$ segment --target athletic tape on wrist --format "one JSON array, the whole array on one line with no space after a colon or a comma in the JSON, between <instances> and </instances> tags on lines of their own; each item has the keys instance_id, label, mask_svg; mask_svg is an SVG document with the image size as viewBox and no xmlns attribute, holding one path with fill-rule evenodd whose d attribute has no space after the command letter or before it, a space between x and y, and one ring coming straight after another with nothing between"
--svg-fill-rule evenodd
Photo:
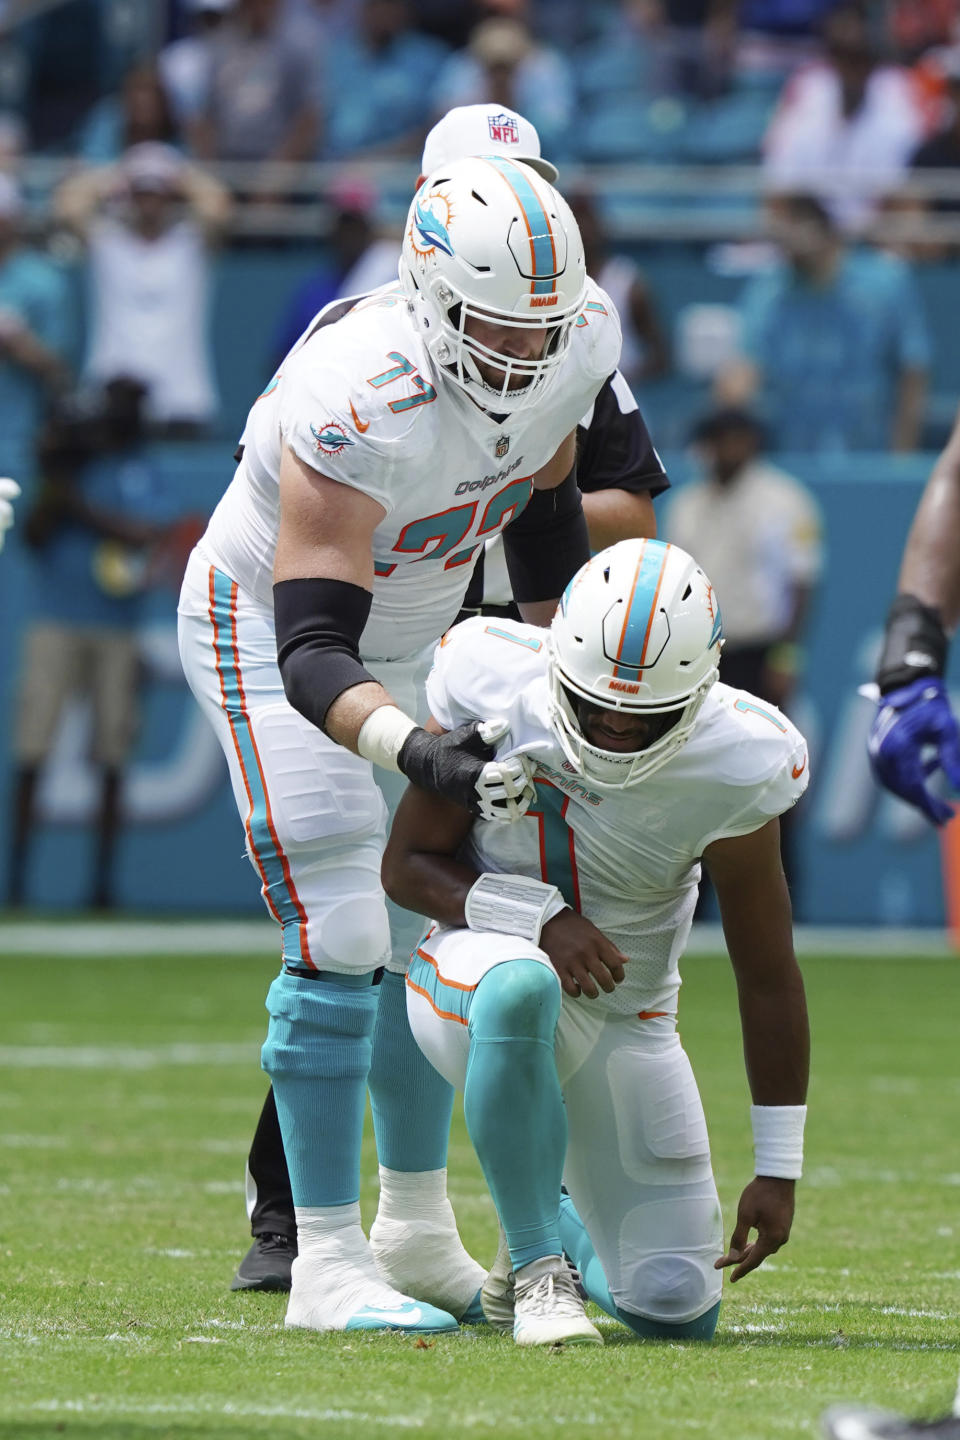
<instances>
[{"instance_id":1,"label":"athletic tape on wrist","mask_svg":"<svg viewBox=\"0 0 960 1440\"><path fill-rule=\"evenodd\" d=\"M463 906L467 925L473 931L493 931L520 936L539 944L542 926L567 906L557 887L523 875L486 873L481 874L468 893Z\"/></svg>"},{"instance_id":2,"label":"athletic tape on wrist","mask_svg":"<svg viewBox=\"0 0 960 1440\"><path fill-rule=\"evenodd\" d=\"M755 1174L778 1178L799 1179L802 1173L804 1128L807 1110L806 1105L792 1106L768 1106L752 1105L750 1113L754 1144Z\"/></svg>"},{"instance_id":3,"label":"athletic tape on wrist","mask_svg":"<svg viewBox=\"0 0 960 1440\"><path fill-rule=\"evenodd\" d=\"M384 769L400 772L398 757L405 741L412 731L417 728L416 722L394 705L385 705L379 707L369 714L363 723L357 737L357 750L359 755Z\"/></svg>"}]
</instances>

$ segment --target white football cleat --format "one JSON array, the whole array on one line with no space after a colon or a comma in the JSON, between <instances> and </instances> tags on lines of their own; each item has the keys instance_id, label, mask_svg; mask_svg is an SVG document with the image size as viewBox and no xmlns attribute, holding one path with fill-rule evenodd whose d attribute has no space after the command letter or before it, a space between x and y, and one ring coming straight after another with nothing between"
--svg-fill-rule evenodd
<instances>
[{"instance_id":1,"label":"white football cleat","mask_svg":"<svg viewBox=\"0 0 960 1440\"><path fill-rule=\"evenodd\" d=\"M492 1266L483 1282L481 1290L481 1298L484 1315L488 1323L499 1330L512 1330L514 1321L515 1279L504 1229L500 1226L498 1251Z\"/></svg>"},{"instance_id":2,"label":"white football cleat","mask_svg":"<svg viewBox=\"0 0 960 1440\"><path fill-rule=\"evenodd\" d=\"M446 1200L441 1213L415 1220L387 1219L378 1214L371 1228L370 1245L380 1276L391 1285L416 1296L419 1300L453 1315L466 1324L482 1323L484 1316L480 1301L480 1291L486 1272L467 1252L459 1235L452 1207Z\"/></svg>"},{"instance_id":3,"label":"white football cleat","mask_svg":"<svg viewBox=\"0 0 960 1440\"><path fill-rule=\"evenodd\" d=\"M569 1344L603 1344L603 1337L586 1315L583 1301L577 1289L572 1270L563 1256L549 1256L537 1260L521 1268L516 1274L513 1331L515 1342L520 1345L535 1346Z\"/></svg>"},{"instance_id":4,"label":"white football cleat","mask_svg":"<svg viewBox=\"0 0 960 1440\"><path fill-rule=\"evenodd\" d=\"M385 1330L425 1333L456 1331L459 1327L453 1315L432 1305L416 1300L385 1283L381 1277L362 1229L358 1225L337 1230L335 1244L313 1242L300 1250L292 1265L291 1290L285 1320L286 1327L320 1331Z\"/></svg>"}]
</instances>

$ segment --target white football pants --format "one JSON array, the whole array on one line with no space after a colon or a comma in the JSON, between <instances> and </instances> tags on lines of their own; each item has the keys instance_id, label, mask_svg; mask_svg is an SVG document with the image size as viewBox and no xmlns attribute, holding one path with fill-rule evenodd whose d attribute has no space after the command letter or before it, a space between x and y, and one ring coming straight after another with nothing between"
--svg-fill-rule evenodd
<instances>
[{"instance_id":1,"label":"white football pants","mask_svg":"<svg viewBox=\"0 0 960 1440\"><path fill-rule=\"evenodd\" d=\"M284 963L346 974L386 966L402 972L425 923L421 918L387 903L380 882L380 864L389 819L407 784L404 776L377 769L334 742L292 708L285 697L277 660L273 614L194 550L188 564L179 604L179 648L186 679L224 748L236 803L244 825L247 854L261 880L261 892L272 916L282 925ZM424 682L432 660L432 645L411 660L373 663L373 671L402 709L422 722L425 718Z\"/></svg>"},{"instance_id":2,"label":"white football pants","mask_svg":"<svg viewBox=\"0 0 960 1440\"><path fill-rule=\"evenodd\" d=\"M617 1015L594 1000L564 996L555 1045L558 1073L566 1104L569 1136L563 1179L592 1241L617 1306L652 1320L678 1324L699 1318L721 1298L722 1275L712 1267L723 1251L722 1224L703 1109L692 1070L675 1029L675 1001L668 1012ZM517 958L537 959L555 974L546 954L531 942L503 934L432 927L415 951L407 977L408 1013L415 1038L435 1069L462 1091L470 1045L468 1022L470 996L489 969Z\"/></svg>"}]
</instances>

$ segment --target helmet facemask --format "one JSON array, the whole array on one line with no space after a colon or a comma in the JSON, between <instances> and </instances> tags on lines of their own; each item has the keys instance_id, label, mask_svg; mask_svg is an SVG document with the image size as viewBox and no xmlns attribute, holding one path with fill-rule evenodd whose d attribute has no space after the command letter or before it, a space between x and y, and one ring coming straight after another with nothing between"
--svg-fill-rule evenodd
<instances>
[{"instance_id":1,"label":"helmet facemask","mask_svg":"<svg viewBox=\"0 0 960 1440\"><path fill-rule=\"evenodd\" d=\"M551 655L549 663L549 711L551 723L566 759L589 783L603 788L620 789L631 787L655 773L683 746L693 731L700 708L717 675L716 668L681 705L675 703L661 707L632 707L625 704L601 705L597 697L580 692L564 676L555 656ZM662 723L651 727L653 735L637 750L609 750L588 739L584 731L585 711L595 713L630 714Z\"/></svg>"},{"instance_id":2,"label":"helmet facemask","mask_svg":"<svg viewBox=\"0 0 960 1440\"><path fill-rule=\"evenodd\" d=\"M545 318L518 318L481 309L464 298L452 298L441 325L441 344L432 349L433 357L442 365L441 346L449 345L452 359L446 365L450 377L485 409L498 413L513 413L542 398L554 375L562 364L569 350L577 309L570 314ZM489 325L514 329L526 335L533 331L544 338L542 354L535 358L519 358L489 347L466 329L470 318ZM478 360L503 374L499 385L483 375ZM525 382L521 385L511 384L518 378Z\"/></svg>"},{"instance_id":3,"label":"helmet facemask","mask_svg":"<svg viewBox=\"0 0 960 1440\"><path fill-rule=\"evenodd\" d=\"M500 415L522 410L541 399L565 360L587 295L583 249L576 223L564 199L543 179L523 165L492 157L473 157L440 170L424 182L410 207L399 272L413 317L440 376L468 394L480 408ZM495 346L475 332L482 326L530 335L533 331L542 342L537 355L523 358Z\"/></svg>"}]
</instances>

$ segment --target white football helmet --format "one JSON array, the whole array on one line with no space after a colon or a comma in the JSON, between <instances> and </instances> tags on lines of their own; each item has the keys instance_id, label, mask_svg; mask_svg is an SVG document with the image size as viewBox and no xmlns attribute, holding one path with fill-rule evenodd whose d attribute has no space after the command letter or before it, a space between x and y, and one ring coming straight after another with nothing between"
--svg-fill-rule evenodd
<instances>
[{"instance_id":1,"label":"white football helmet","mask_svg":"<svg viewBox=\"0 0 960 1440\"><path fill-rule=\"evenodd\" d=\"M693 558L679 547L654 540L624 540L598 553L573 577L562 598L550 629L548 670L550 720L567 760L594 785L620 788L638 783L661 767L689 738L705 696L717 678L722 636L721 614L711 584ZM612 711L652 721L641 749L604 749L587 738L582 727L590 712Z\"/></svg>"},{"instance_id":2,"label":"white football helmet","mask_svg":"<svg viewBox=\"0 0 960 1440\"><path fill-rule=\"evenodd\" d=\"M539 400L564 359L586 294L585 258L577 224L564 198L532 168L500 155L459 159L432 172L417 191L408 215L399 268L413 318L440 373L468 393L483 409L509 414ZM466 332L469 319L546 335L539 358L523 358L487 346ZM484 378L477 361L496 369L496 379Z\"/></svg>"}]
</instances>

